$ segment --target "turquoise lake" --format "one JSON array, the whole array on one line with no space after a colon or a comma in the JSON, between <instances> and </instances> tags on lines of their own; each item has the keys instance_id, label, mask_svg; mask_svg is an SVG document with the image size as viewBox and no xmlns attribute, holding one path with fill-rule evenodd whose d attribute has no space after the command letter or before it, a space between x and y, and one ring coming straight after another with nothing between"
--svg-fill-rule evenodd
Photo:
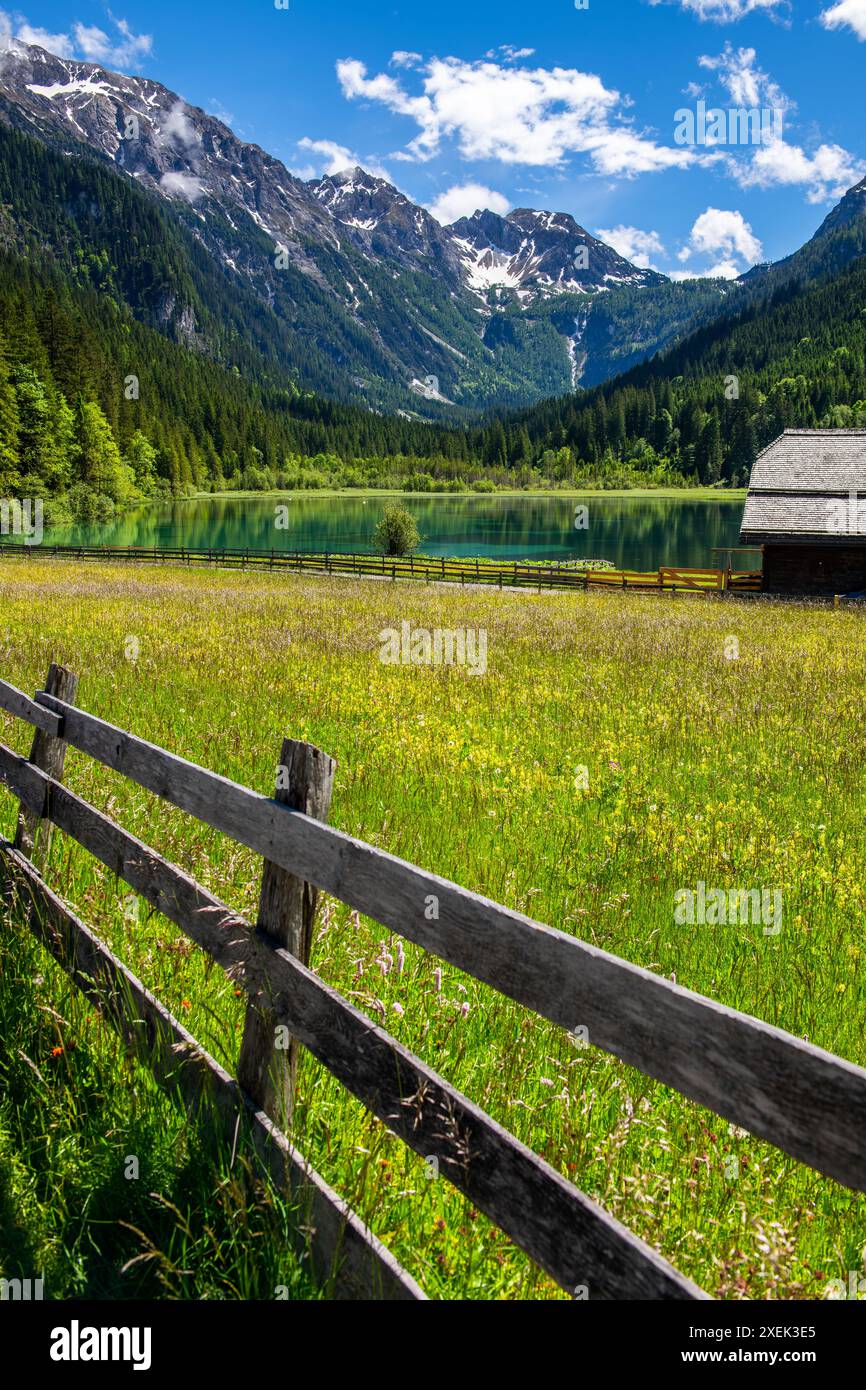
<instances>
[{"instance_id":1,"label":"turquoise lake","mask_svg":"<svg viewBox=\"0 0 866 1390\"><path fill-rule=\"evenodd\" d=\"M595 493L578 497L552 496L441 495L401 497L400 501L415 517L423 538L419 554L482 557L505 559L607 559L620 569L655 570L659 565L714 566L713 548L737 547L744 501L724 499L694 500L687 496L610 495ZM144 507L110 524L56 530L46 537L47 543L126 547L165 547L371 553L374 527L391 497L289 493L284 496L200 498ZM758 557L735 557L734 568L758 567ZM287 527L277 528L278 506L287 508Z\"/></svg>"}]
</instances>

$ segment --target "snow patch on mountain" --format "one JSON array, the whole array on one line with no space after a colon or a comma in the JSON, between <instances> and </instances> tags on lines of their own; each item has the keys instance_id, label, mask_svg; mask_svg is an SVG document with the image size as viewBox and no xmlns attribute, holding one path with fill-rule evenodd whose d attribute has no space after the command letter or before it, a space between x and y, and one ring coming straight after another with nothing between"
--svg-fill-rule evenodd
<instances>
[{"instance_id":1,"label":"snow patch on mountain","mask_svg":"<svg viewBox=\"0 0 866 1390\"><path fill-rule=\"evenodd\" d=\"M503 397L509 402L577 384L584 374L586 319L573 322L570 305L553 319L531 314L534 302L569 295L588 299L620 286L641 290L665 283L666 277L637 267L581 227L570 214L523 208L502 215L483 209L446 227L385 179L358 167L305 182L259 147L239 140L226 124L152 80L112 73L99 65L61 59L37 47L17 42L0 47L0 120L73 157L87 147L167 205L188 226L195 218L195 235L229 277L236 278L283 319L302 345L311 336L329 360L325 389L340 394L341 383L364 381L370 406L394 408L393 387L398 382L408 401L407 378L439 381L439 397L474 409ZM550 322L560 328L561 340L551 339ZM508 321L512 313L522 332L514 333ZM497 307L510 309L498 323Z\"/></svg>"},{"instance_id":2,"label":"snow patch on mountain","mask_svg":"<svg viewBox=\"0 0 866 1390\"><path fill-rule=\"evenodd\" d=\"M521 303L542 295L598 292L612 283L640 286L662 283L665 277L635 267L608 246L591 236L570 215L518 208L504 217L485 209L448 227L468 288L482 295L494 287L516 290Z\"/></svg>"},{"instance_id":3,"label":"snow patch on mountain","mask_svg":"<svg viewBox=\"0 0 866 1390\"><path fill-rule=\"evenodd\" d=\"M44 86L37 84L27 84L27 89L37 95L52 100L60 95L87 94L111 94L113 89L108 83L94 80L92 74L85 79L62 82L57 82L48 86Z\"/></svg>"}]
</instances>

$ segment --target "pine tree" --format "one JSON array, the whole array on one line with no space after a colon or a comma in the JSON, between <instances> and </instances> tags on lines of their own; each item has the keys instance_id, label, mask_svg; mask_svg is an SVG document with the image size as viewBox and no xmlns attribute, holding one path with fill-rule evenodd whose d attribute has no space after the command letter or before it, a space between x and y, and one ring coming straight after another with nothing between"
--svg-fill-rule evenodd
<instances>
[{"instance_id":1,"label":"pine tree","mask_svg":"<svg viewBox=\"0 0 866 1390\"><path fill-rule=\"evenodd\" d=\"M125 458L132 471L138 491L144 496L148 496L153 492L156 476L157 451L144 434L138 429L132 437L127 448Z\"/></svg>"},{"instance_id":2,"label":"pine tree","mask_svg":"<svg viewBox=\"0 0 866 1390\"><path fill-rule=\"evenodd\" d=\"M76 478L96 494L110 498L114 502L124 502L133 492L132 470L124 463L109 424L97 403L79 400L75 415Z\"/></svg>"},{"instance_id":3,"label":"pine tree","mask_svg":"<svg viewBox=\"0 0 866 1390\"><path fill-rule=\"evenodd\" d=\"M695 458L699 479L703 484L711 484L720 481L723 457L722 452L719 416L714 412L707 421L702 431Z\"/></svg>"},{"instance_id":4,"label":"pine tree","mask_svg":"<svg viewBox=\"0 0 866 1390\"><path fill-rule=\"evenodd\" d=\"M651 441L658 454L665 455L669 449L673 430L673 422L670 412L665 408L656 415L651 433Z\"/></svg>"},{"instance_id":5,"label":"pine tree","mask_svg":"<svg viewBox=\"0 0 866 1390\"><path fill-rule=\"evenodd\" d=\"M0 344L0 495L7 497L14 496L19 485L20 475L18 466L19 458L19 441L20 425L16 392L11 382L8 368Z\"/></svg>"}]
</instances>

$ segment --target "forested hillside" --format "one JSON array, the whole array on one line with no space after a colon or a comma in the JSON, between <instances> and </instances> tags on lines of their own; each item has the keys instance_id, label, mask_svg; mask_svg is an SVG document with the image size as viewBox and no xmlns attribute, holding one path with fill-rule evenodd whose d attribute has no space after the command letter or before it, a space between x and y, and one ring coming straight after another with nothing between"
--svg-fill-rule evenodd
<instances>
[{"instance_id":1,"label":"forested hillside","mask_svg":"<svg viewBox=\"0 0 866 1390\"><path fill-rule=\"evenodd\" d=\"M660 462L697 481L745 483L756 452L787 427L858 427L866 425L866 258L860 257L836 275L804 288L799 278L779 285L738 314L720 319L695 332L676 347L590 393L550 401L513 417L512 424L526 429L533 457L565 447L579 460L600 468L602 475L615 474L624 460L640 469L657 469Z\"/></svg>"},{"instance_id":2,"label":"forested hillside","mask_svg":"<svg viewBox=\"0 0 866 1390\"><path fill-rule=\"evenodd\" d=\"M403 413L386 414L332 401L303 390L281 365L298 354L255 295L231 288L193 234L153 197L92 159L64 158L30 137L0 127L0 496L48 498L56 517L102 518L142 497L206 490L389 485L424 489L575 484L744 483L756 451L787 426L866 425L866 258L854 259L865 241L860 199L840 205L815 240L785 263L757 272L718 316L669 351L603 385L477 425L432 425ZM625 356L639 349L641 292L624 290L605 296L607 320L624 328ZM660 290L680 313L677 286ZM698 311L709 314L711 297L703 298Z\"/></svg>"},{"instance_id":3,"label":"forested hillside","mask_svg":"<svg viewBox=\"0 0 866 1390\"><path fill-rule=\"evenodd\" d=\"M0 496L53 498L57 518L67 511L84 518L110 515L112 508L153 493L180 494L195 489L321 486L337 478L351 486L377 480L391 455L425 458L433 451L455 460L469 460L471 441L458 430L433 433L428 426L329 402L277 384L266 375L225 367L137 322L111 291L112 268L94 257L84 258L78 283L72 283L50 262L7 255L0 256Z\"/></svg>"},{"instance_id":4,"label":"forested hillside","mask_svg":"<svg viewBox=\"0 0 866 1390\"><path fill-rule=\"evenodd\" d=\"M866 263L862 260L811 291L780 291L731 322L705 328L670 353L595 391L562 398L473 430L442 429L327 402L217 364L137 322L110 292L111 267L85 258L76 284L51 264L5 255L0 262L0 495L67 498L66 508L81 516L102 516L140 496L205 489L387 484L419 488L587 482L610 486L618 482L745 481L756 451L787 426L854 426L866 424Z\"/></svg>"},{"instance_id":5,"label":"forested hillside","mask_svg":"<svg viewBox=\"0 0 866 1390\"><path fill-rule=\"evenodd\" d=\"M5 52L0 85L0 125L5 133L0 158L14 162L14 177L3 180L15 204L10 232L17 243L35 238L62 258L82 235L94 251L107 251L118 272L117 286L137 313L223 359L249 348L261 352L302 388L357 405L436 420L471 421L484 409L525 405L572 386L572 314L559 330L544 309L546 299L574 290L585 301L604 297L612 285L652 288L664 278L632 265L565 215L520 209L488 230L512 242L511 256L497 246L471 245L390 184L355 167L321 181L299 179L263 149L238 139L227 125L154 82L59 58L32 45L17 43ZM154 279L135 261L155 236ZM588 266L578 272L573 262L578 241L588 250ZM605 378L611 340L605 339L596 369ZM653 346L670 341L662 331Z\"/></svg>"}]
</instances>

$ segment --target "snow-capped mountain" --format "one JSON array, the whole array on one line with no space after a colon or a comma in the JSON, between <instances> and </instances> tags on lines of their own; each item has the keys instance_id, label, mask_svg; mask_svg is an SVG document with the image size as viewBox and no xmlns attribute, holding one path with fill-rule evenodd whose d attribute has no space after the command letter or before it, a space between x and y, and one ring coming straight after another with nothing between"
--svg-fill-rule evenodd
<instances>
[{"instance_id":1,"label":"snow-capped mountain","mask_svg":"<svg viewBox=\"0 0 866 1390\"><path fill-rule=\"evenodd\" d=\"M176 94L148 79L117 74L91 64L58 58L38 47L11 40L0 57L0 117L47 140L63 138L84 143L152 192L196 206L209 197L228 209L242 210L273 240L292 248L293 255L303 262L302 238L312 236L337 245L331 220L310 196L306 185L258 146L240 141L226 125L198 108L189 107Z\"/></svg>"},{"instance_id":2,"label":"snow-capped mountain","mask_svg":"<svg viewBox=\"0 0 866 1390\"><path fill-rule=\"evenodd\" d=\"M646 287L666 282L666 277L656 272L638 268L583 228L568 214L518 209L504 217L484 209L445 227L391 185L357 167L323 179L312 185L316 195L361 249L408 264L436 264L442 273L454 277L486 299L490 289L513 290L518 303L531 303L537 296L561 293L585 294L621 286Z\"/></svg>"},{"instance_id":3,"label":"snow-capped mountain","mask_svg":"<svg viewBox=\"0 0 866 1390\"><path fill-rule=\"evenodd\" d=\"M38 47L7 38L0 56L0 121L34 136L65 157L93 155L166 205L216 261L227 278L278 317L298 345L286 367L301 383L384 408L400 408L435 416L454 404L471 409L530 401L577 385L586 365L586 349L575 352L575 318L586 314L577 302L618 290L650 294L666 277L637 268L563 214L520 209L503 218L483 209L447 228L390 184L358 168L306 183L256 145L243 142L225 124L148 78L119 75L97 65L59 58ZM311 345L329 364L328 381L307 373ZM591 373L597 381L607 368L605 343Z\"/></svg>"},{"instance_id":4,"label":"snow-capped mountain","mask_svg":"<svg viewBox=\"0 0 866 1390\"><path fill-rule=\"evenodd\" d=\"M568 292L584 294L622 286L644 287L664 283L667 278L654 271L639 269L584 229L568 214L518 209L504 217L487 210L477 210L472 217L460 219L448 229L459 256L466 281L474 289L482 291L497 287L514 290L520 302L530 302L538 295Z\"/></svg>"},{"instance_id":5,"label":"snow-capped mountain","mask_svg":"<svg viewBox=\"0 0 866 1390\"><path fill-rule=\"evenodd\" d=\"M410 268L434 268L451 280L459 279L460 265L449 234L426 209L415 204L392 185L356 166L307 185L316 198L360 251L378 259L390 260Z\"/></svg>"}]
</instances>

